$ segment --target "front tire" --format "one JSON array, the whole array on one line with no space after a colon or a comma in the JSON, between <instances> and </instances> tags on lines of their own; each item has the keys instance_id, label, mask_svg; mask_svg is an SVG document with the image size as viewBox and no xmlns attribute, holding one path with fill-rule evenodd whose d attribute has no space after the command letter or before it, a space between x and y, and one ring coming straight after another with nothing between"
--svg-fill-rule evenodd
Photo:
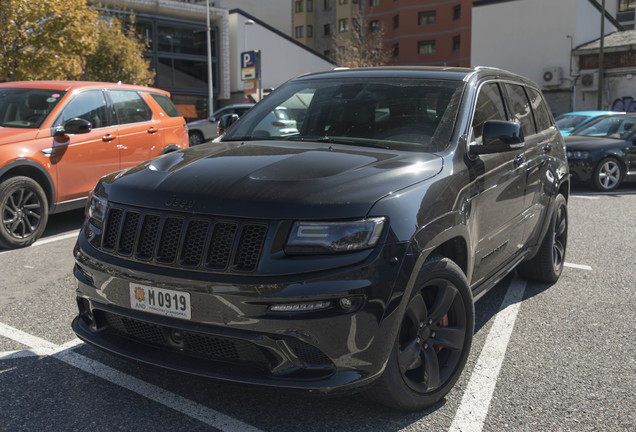
<instances>
[{"instance_id":1,"label":"front tire","mask_svg":"<svg viewBox=\"0 0 636 432\"><path fill-rule=\"evenodd\" d=\"M40 238L45 229L48 217L48 204L46 196L40 185L31 178L23 176L16 176L8 178L0 183L0 213L1 217L0 232L0 247L10 249L28 246Z\"/></svg>"},{"instance_id":2,"label":"front tire","mask_svg":"<svg viewBox=\"0 0 636 432\"><path fill-rule=\"evenodd\" d=\"M592 183L595 189L602 192L607 192L615 190L620 184L622 180L622 175L623 171L620 162L611 156L600 161L593 174Z\"/></svg>"},{"instance_id":3,"label":"front tire","mask_svg":"<svg viewBox=\"0 0 636 432\"><path fill-rule=\"evenodd\" d=\"M536 255L528 261L521 263L517 269L519 275L525 279L546 283L553 283L557 281L561 274L564 266L567 243L567 234L568 222L567 203L563 194L558 194L555 200L555 209L550 221L550 225Z\"/></svg>"},{"instance_id":4,"label":"front tire","mask_svg":"<svg viewBox=\"0 0 636 432\"><path fill-rule=\"evenodd\" d=\"M474 329L474 308L472 295L465 276L459 267L448 258L433 256L426 260L421 269L405 310L400 329L384 373L366 393L370 398L389 407L402 411L418 411L433 405L445 396L457 381L465 365L471 346Z\"/></svg>"}]
</instances>

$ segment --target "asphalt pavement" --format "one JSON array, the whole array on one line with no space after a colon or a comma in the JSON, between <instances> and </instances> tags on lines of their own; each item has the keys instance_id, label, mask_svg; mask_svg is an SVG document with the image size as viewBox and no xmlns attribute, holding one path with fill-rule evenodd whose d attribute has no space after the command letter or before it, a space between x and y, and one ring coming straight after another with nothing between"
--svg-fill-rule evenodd
<instances>
[{"instance_id":1,"label":"asphalt pavement","mask_svg":"<svg viewBox=\"0 0 636 432\"><path fill-rule=\"evenodd\" d=\"M467 365L455 388L436 406L423 412L407 414L394 412L358 396L320 397L234 386L199 379L125 361L79 342L69 326L76 312L72 249L83 217L82 210L52 216L46 234L30 248L0 252L0 431L130 431L134 430L179 431L399 431L636 431L636 317L636 260L633 249L636 244L636 185L623 185L617 193L599 195L584 188L574 189L568 205L570 222L565 271L559 281L551 286L524 281L513 274L476 303L476 336Z\"/></svg>"}]
</instances>

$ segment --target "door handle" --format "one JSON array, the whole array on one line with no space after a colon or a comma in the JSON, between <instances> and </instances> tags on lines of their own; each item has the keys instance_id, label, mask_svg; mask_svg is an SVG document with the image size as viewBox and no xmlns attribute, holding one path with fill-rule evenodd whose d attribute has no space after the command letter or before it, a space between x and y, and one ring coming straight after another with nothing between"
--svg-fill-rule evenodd
<instances>
[{"instance_id":1,"label":"door handle","mask_svg":"<svg viewBox=\"0 0 636 432\"><path fill-rule=\"evenodd\" d=\"M107 134L102 137L102 141L109 142L116 139L116 136L115 136L111 134Z\"/></svg>"},{"instance_id":2,"label":"door handle","mask_svg":"<svg viewBox=\"0 0 636 432\"><path fill-rule=\"evenodd\" d=\"M543 147L544 154L545 153L550 153L552 149L552 145L550 144L548 144Z\"/></svg>"},{"instance_id":3,"label":"door handle","mask_svg":"<svg viewBox=\"0 0 636 432\"><path fill-rule=\"evenodd\" d=\"M158 129L154 127L150 127L147 131L148 133L153 134L159 131L158 130Z\"/></svg>"}]
</instances>

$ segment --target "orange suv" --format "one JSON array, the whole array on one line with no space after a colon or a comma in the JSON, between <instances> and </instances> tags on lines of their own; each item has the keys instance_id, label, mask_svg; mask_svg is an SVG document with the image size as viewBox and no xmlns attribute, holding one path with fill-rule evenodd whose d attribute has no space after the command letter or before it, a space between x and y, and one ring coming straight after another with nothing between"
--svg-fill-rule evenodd
<instances>
[{"instance_id":1,"label":"orange suv","mask_svg":"<svg viewBox=\"0 0 636 432\"><path fill-rule=\"evenodd\" d=\"M30 245L42 235L49 215L84 206L87 196L99 178L111 172L133 166L159 155L188 147L188 137L185 121L170 99L169 92L147 87L108 83L84 82L41 81L0 83L0 248L16 248Z\"/></svg>"}]
</instances>

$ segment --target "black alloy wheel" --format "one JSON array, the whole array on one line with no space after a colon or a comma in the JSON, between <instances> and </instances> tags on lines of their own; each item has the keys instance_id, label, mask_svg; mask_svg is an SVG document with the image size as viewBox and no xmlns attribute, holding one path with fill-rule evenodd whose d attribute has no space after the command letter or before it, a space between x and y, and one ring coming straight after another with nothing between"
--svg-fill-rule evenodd
<instances>
[{"instance_id":1,"label":"black alloy wheel","mask_svg":"<svg viewBox=\"0 0 636 432\"><path fill-rule=\"evenodd\" d=\"M383 375L369 393L370 397L390 407L405 411L416 411L431 406L448 393L459 377L465 365L472 341L474 326L474 307L471 293L463 273L456 264L447 258L436 256L427 260L422 267L417 285L408 301L399 331L394 351Z\"/></svg>"},{"instance_id":2,"label":"black alloy wheel","mask_svg":"<svg viewBox=\"0 0 636 432\"><path fill-rule=\"evenodd\" d=\"M0 214L2 218L2 224L0 228L0 247L11 249L30 245L41 236L45 228L48 217L48 203L44 192L38 183L29 177L15 176L7 179L0 183Z\"/></svg>"},{"instance_id":3,"label":"black alloy wheel","mask_svg":"<svg viewBox=\"0 0 636 432\"><path fill-rule=\"evenodd\" d=\"M567 247L568 214L567 207L567 203L563 194L558 194L555 200L555 206L548 230L535 256L530 260L520 263L517 269L520 276L526 279L546 283L553 283L557 281L563 271Z\"/></svg>"}]
</instances>

